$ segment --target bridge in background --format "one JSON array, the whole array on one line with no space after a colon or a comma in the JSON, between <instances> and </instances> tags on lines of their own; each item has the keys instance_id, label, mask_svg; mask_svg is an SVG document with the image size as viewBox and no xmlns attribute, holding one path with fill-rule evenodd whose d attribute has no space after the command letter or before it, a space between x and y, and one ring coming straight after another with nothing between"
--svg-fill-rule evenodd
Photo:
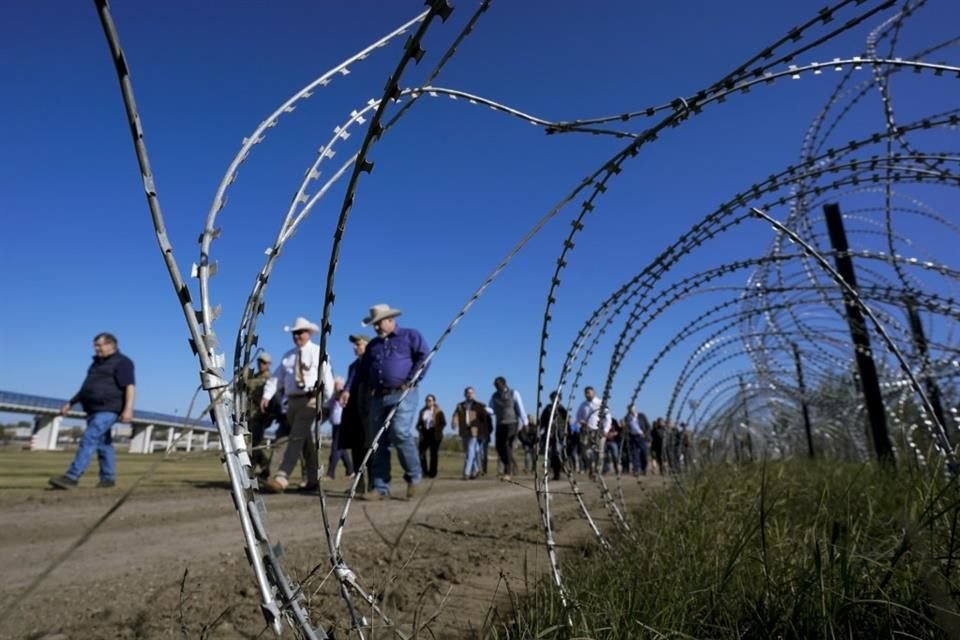
<instances>
[{"instance_id":1,"label":"bridge in background","mask_svg":"<svg viewBox=\"0 0 960 640\"><path fill-rule=\"evenodd\" d=\"M219 446L215 425L206 420L187 420L178 416L147 411L136 411L130 425L130 453L152 453L154 448L154 431L160 429L167 429L167 447L171 446L177 439L177 431L187 431L181 439L187 451L192 449L195 436L199 436L201 447L205 450L212 444ZM63 418L60 414L60 409L68 400L32 395L0 390L0 412L27 414L34 417L30 450L56 450ZM72 410L65 417L82 419L86 416L82 411ZM215 435L211 443L210 433Z\"/></svg>"}]
</instances>

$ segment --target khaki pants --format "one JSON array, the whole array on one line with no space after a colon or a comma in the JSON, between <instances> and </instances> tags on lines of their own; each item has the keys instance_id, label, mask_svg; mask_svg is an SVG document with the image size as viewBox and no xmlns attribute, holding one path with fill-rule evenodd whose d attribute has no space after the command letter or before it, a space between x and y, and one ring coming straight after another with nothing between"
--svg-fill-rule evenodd
<instances>
[{"instance_id":1,"label":"khaki pants","mask_svg":"<svg viewBox=\"0 0 960 640\"><path fill-rule=\"evenodd\" d=\"M293 471L302 453L308 485L314 485L319 481L318 464L318 452L311 431L316 414L316 401L314 397L305 397L293 397L288 399L286 416L290 427L290 433L288 438L279 440L276 446L277 450L276 455L280 462L276 475L288 478Z\"/></svg>"}]
</instances>

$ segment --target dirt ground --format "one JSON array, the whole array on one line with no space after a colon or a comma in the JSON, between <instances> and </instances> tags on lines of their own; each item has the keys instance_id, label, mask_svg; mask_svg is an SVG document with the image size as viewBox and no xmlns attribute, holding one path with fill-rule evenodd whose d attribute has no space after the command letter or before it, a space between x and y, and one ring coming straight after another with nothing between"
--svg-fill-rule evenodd
<instances>
[{"instance_id":1,"label":"dirt ground","mask_svg":"<svg viewBox=\"0 0 960 640\"><path fill-rule=\"evenodd\" d=\"M1 606L19 599L16 612L2 626L0 638L71 640L83 638L270 638L274 633L265 629L250 568L245 558L238 522L224 481L163 489L149 488L138 492L30 596L22 596L27 585L110 507L120 494L119 490L80 489L67 492L37 489L4 491L0 496L2 523L0 528ZM425 625L418 637L451 638L485 637L509 594L521 592L548 568L531 476L518 476L512 484L485 477L467 482L449 472L435 480L411 520L416 503L397 500L375 503L354 502L344 540L344 557L365 589L378 595L386 611L409 638L415 625ZM291 578L301 579L316 568L305 589L314 622L344 638L349 616L332 580L327 576L328 558L317 496L289 495L265 496L270 539L283 545L283 564ZM591 541L589 531L564 481L554 501L556 536L566 554ZM627 506L636 508L650 491L662 485L658 478L623 478ZM594 483L584 482L583 494L601 528L612 526ZM334 523L340 512L346 480L325 483ZM381 625L366 637L393 638L393 633ZM376 620L369 607L360 607L361 613ZM282 637L296 637L288 629Z\"/></svg>"}]
</instances>

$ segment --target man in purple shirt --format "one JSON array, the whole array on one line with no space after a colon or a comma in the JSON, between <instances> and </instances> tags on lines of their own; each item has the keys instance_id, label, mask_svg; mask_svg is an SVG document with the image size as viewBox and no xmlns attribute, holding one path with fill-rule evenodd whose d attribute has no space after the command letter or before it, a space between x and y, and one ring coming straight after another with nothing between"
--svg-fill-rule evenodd
<instances>
[{"instance_id":1,"label":"man in purple shirt","mask_svg":"<svg viewBox=\"0 0 960 640\"><path fill-rule=\"evenodd\" d=\"M407 485L406 498L412 498L417 492L417 486L422 478L415 426L415 419L418 407L418 395L413 377L424 363L429 352L429 347L420 332L414 329L397 327L395 318L402 312L385 304L378 304L370 308L369 316L362 321L363 326L373 326L378 335L368 344L355 374L370 390L370 426L376 432L382 427L391 411L395 412L381 439L373 460L371 473L372 489L366 497L373 500L384 499L390 496L391 466L389 444L395 448ZM351 388L353 380L348 380L346 387ZM416 383L425 375L425 367ZM404 391L408 393L401 402Z\"/></svg>"}]
</instances>

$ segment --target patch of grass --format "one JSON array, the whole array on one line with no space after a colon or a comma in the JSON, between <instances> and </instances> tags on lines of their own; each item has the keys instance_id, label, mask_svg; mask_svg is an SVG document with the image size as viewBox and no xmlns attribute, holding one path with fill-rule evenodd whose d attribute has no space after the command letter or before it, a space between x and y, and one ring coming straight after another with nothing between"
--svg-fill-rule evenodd
<instances>
[{"instance_id":1,"label":"patch of grass","mask_svg":"<svg viewBox=\"0 0 960 640\"><path fill-rule=\"evenodd\" d=\"M873 465L791 461L734 468L718 468L684 479L684 485L658 494L633 520L637 540L617 539L613 553L566 559L562 572L577 608L565 612L555 589L548 584L515 606L514 621L491 634L505 638L937 638L960 637L960 585L958 581L960 496L957 484L936 471L902 470L895 475Z\"/></svg>"},{"instance_id":2,"label":"patch of grass","mask_svg":"<svg viewBox=\"0 0 960 640\"><path fill-rule=\"evenodd\" d=\"M52 451L33 451L13 446L0 448L0 491L46 489L50 477L63 474L68 468L76 453L75 449ZM205 452L198 450L189 453L181 451L170 454L141 486L140 491L180 486L185 487L227 486L227 476L220 460L220 450L211 449ZM124 451L126 444L115 445L117 468L117 487L128 488L164 453L159 450L152 454L134 454ZM439 471L442 476L460 478L462 464L462 453L441 451L439 458ZM95 456L81 480L80 488L94 488L98 479L98 463ZM321 453L321 463L326 465L329 450L325 447ZM344 469L341 464L337 470L337 477L343 479ZM491 463L496 469L495 454L491 450Z\"/></svg>"},{"instance_id":3,"label":"patch of grass","mask_svg":"<svg viewBox=\"0 0 960 640\"><path fill-rule=\"evenodd\" d=\"M76 451L33 451L9 448L0 448L0 490L45 489L50 476L64 474L73 459ZM202 483L223 483L227 479L220 460L219 451L204 452L171 454L145 483L144 487L164 487ZM151 455L133 454L117 451L117 485L121 488L128 487L148 469L164 453L158 452ZM81 488L95 486L98 479L98 463L94 458L81 480Z\"/></svg>"}]
</instances>

